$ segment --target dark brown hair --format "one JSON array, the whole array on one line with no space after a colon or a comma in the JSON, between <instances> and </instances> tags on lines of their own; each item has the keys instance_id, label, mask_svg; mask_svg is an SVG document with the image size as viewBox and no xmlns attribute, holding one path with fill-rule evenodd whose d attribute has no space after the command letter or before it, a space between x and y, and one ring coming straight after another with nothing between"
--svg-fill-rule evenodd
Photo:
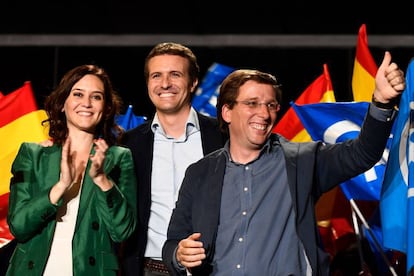
<instances>
[{"instance_id":1,"label":"dark brown hair","mask_svg":"<svg viewBox=\"0 0 414 276\"><path fill-rule=\"evenodd\" d=\"M46 99L44 105L48 118L41 123L49 125L49 135L57 145L62 145L68 136L68 131L65 114L62 110L65 102L69 95L75 83L76 83L86 75L93 75L99 78L102 82L104 86L104 105L103 116L96 129L95 135L102 138L110 145L115 144L123 131L121 127L115 123L115 116L119 115L122 103L121 99L117 93L113 88L109 77L102 67L95 65L80 65L70 70L63 76L58 85Z\"/></svg>"}]
</instances>

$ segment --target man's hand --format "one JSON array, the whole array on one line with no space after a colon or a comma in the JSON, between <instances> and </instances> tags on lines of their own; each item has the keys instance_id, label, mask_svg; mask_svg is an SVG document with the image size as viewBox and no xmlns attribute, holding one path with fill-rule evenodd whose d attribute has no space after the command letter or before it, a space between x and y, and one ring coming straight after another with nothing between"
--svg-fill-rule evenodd
<instances>
[{"instance_id":1,"label":"man's hand","mask_svg":"<svg viewBox=\"0 0 414 276\"><path fill-rule=\"evenodd\" d=\"M385 104L391 102L399 96L405 88L406 83L405 82L404 71L400 70L397 64L391 61L391 54L387 51L386 51L382 62L377 72L375 79L375 84L376 84L373 97L377 103L378 102Z\"/></svg>"},{"instance_id":2,"label":"man's hand","mask_svg":"<svg viewBox=\"0 0 414 276\"><path fill-rule=\"evenodd\" d=\"M180 241L176 253L176 258L179 263L186 268L190 268L195 267L201 265L202 261L206 258L205 250L203 247L203 243L199 240L201 236L201 233L194 233L187 238Z\"/></svg>"}]
</instances>

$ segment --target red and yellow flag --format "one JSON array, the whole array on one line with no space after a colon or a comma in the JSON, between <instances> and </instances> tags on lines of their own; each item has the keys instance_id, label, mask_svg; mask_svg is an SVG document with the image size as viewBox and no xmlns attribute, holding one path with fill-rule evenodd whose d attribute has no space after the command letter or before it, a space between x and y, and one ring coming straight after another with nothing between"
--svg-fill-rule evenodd
<instances>
[{"instance_id":1,"label":"red and yellow flag","mask_svg":"<svg viewBox=\"0 0 414 276\"><path fill-rule=\"evenodd\" d=\"M370 102L375 86L375 77L378 68L372 56L368 47L368 43L366 29L366 25L362 24L359 30L357 43L356 50L352 80L353 97L355 102L365 101Z\"/></svg>"},{"instance_id":2,"label":"red and yellow flag","mask_svg":"<svg viewBox=\"0 0 414 276\"><path fill-rule=\"evenodd\" d=\"M335 102L336 100L334 94L331 80L328 69L327 64L323 64L323 73L309 85L303 93L299 97L295 102L297 104L306 104L322 102ZM273 130L274 133L278 133L290 140L296 142L304 142L312 140L310 136L304 127L299 118L291 106L284 115L278 122Z\"/></svg>"},{"instance_id":3,"label":"red and yellow flag","mask_svg":"<svg viewBox=\"0 0 414 276\"><path fill-rule=\"evenodd\" d=\"M41 122L47 118L45 110L38 110L32 87L30 82L25 82L23 86L9 94L5 95L0 93L0 174L0 248L13 239L12 235L10 234L6 219L7 215L9 187L11 175L11 166L13 161L22 142L39 142L48 139L48 128L42 127Z\"/></svg>"}]
</instances>

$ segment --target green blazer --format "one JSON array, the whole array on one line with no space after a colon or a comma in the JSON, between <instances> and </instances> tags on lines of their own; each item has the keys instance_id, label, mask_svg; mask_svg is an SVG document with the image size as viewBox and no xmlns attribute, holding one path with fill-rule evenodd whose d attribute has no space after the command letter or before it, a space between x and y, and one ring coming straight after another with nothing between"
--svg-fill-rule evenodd
<instances>
[{"instance_id":1,"label":"green blazer","mask_svg":"<svg viewBox=\"0 0 414 276\"><path fill-rule=\"evenodd\" d=\"M72 245L73 259L73 275L116 275L118 268L118 263L114 248L114 242L121 242L129 237L136 227L136 179L132 155L128 148L117 146L113 146L108 149L106 156L104 170L107 175L115 185L111 190L103 192L93 182L88 173L91 162L88 162L81 191L79 207ZM12 177L10 187L9 206L7 219L11 232L17 241L17 245L11 258L7 272L7 276L34 275L42 275L48 258L56 224L55 216L58 208L62 203L61 199L57 206L51 203L48 196L51 187L59 181L61 153L61 146L44 147L35 143L23 143L12 165Z\"/></svg>"}]
</instances>

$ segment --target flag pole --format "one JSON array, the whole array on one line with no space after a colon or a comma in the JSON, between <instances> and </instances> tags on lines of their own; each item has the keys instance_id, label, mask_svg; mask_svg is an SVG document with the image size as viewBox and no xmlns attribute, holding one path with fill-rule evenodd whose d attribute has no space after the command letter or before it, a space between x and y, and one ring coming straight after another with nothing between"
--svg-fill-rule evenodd
<instances>
[{"instance_id":1,"label":"flag pole","mask_svg":"<svg viewBox=\"0 0 414 276\"><path fill-rule=\"evenodd\" d=\"M359 258L362 271L364 270L364 263L365 265L363 250L362 251L361 241L360 228L357 220L356 213L353 208L352 210L352 221L354 226L354 230L357 238L358 244L358 246Z\"/></svg>"},{"instance_id":2,"label":"flag pole","mask_svg":"<svg viewBox=\"0 0 414 276\"><path fill-rule=\"evenodd\" d=\"M352 214L356 213L358 217L361 221L371 236L375 246L378 251L380 252L381 256L388 267L388 268L393 276L398 276L393 267L389 261L376 237L371 228L365 219L359 208L353 198L352 200L352 197L349 201L352 208ZM357 237L361 237L359 235L359 228L358 230ZM355 230L358 226L359 225L354 225ZM354 224L357 224L356 221L353 220ZM361 255L361 259L362 261L362 257Z\"/></svg>"}]
</instances>

